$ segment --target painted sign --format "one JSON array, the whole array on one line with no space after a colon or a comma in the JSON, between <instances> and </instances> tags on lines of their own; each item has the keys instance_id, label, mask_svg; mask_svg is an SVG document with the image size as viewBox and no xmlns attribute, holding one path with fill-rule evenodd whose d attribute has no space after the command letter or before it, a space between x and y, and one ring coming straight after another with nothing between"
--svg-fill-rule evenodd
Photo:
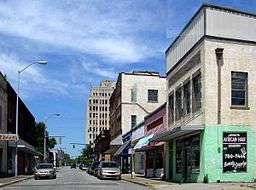
<instances>
[{"instance_id":1,"label":"painted sign","mask_svg":"<svg viewBox=\"0 0 256 190\"><path fill-rule=\"evenodd\" d=\"M247 170L247 133L245 132L224 132L223 135L223 171L224 173L229 172L237 173L238 172L246 172Z\"/></svg>"},{"instance_id":2,"label":"painted sign","mask_svg":"<svg viewBox=\"0 0 256 190\"><path fill-rule=\"evenodd\" d=\"M0 141L17 141L18 139L16 134L0 134Z\"/></svg>"}]
</instances>

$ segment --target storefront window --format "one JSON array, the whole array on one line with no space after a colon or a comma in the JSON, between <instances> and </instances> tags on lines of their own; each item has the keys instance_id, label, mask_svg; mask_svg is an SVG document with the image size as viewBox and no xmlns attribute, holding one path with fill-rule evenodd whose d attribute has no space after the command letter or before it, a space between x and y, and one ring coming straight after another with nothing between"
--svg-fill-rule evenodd
<instances>
[{"instance_id":1,"label":"storefront window","mask_svg":"<svg viewBox=\"0 0 256 190\"><path fill-rule=\"evenodd\" d=\"M182 148L183 150L182 145L183 143L181 141L177 141L176 146L176 173L182 173L182 169L183 171L182 167L183 153Z\"/></svg>"},{"instance_id":2,"label":"storefront window","mask_svg":"<svg viewBox=\"0 0 256 190\"><path fill-rule=\"evenodd\" d=\"M163 160L162 151L158 149L158 150L155 151L156 155L155 160L155 167L156 169L163 168Z\"/></svg>"},{"instance_id":3,"label":"storefront window","mask_svg":"<svg viewBox=\"0 0 256 190\"><path fill-rule=\"evenodd\" d=\"M147 154L147 168L153 168L154 162L154 151L148 151Z\"/></svg>"},{"instance_id":4,"label":"storefront window","mask_svg":"<svg viewBox=\"0 0 256 190\"><path fill-rule=\"evenodd\" d=\"M200 167L199 169L200 163L200 140L199 136L192 138L191 149L191 165L192 173L199 173Z\"/></svg>"},{"instance_id":5,"label":"storefront window","mask_svg":"<svg viewBox=\"0 0 256 190\"><path fill-rule=\"evenodd\" d=\"M199 173L200 169L200 136L199 134L183 139L177 140L176 143L176 173L186 173L187 176L192 173Z\"/></svg>"}]
</instances>

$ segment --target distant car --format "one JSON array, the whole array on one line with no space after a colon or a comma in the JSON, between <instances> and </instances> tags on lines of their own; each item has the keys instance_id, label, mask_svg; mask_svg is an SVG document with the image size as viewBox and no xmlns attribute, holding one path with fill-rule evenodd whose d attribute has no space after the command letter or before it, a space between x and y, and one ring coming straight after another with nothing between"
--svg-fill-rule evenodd
<instances>
[{"instance_id":1,"label":"distant car","mask_svg":"<svg viewBox=\"0 0 256 190\"><path fill-rule=\"evenodd\" d=\"M87 171L88 167L84 165L85 166L82 166L81 170L86 171Z\"/></svg>"},{"instance_id":2,"label":"distant car","mask_svg":"<svg viewBox=\"0 0 256 190\"><path fill-rule=\"evenodd\" d=\"M111 161L101 161L98 167L98 172L97 177L100 179L115 179L120 180L121 178L121 172L120 167L119 167L117 162Z\"/></svg>"},{"instance_id":3,"label":"distant car","mask_svg":"<svg viewBox=\"0 0 256 190\"><path fill-rule=\"evenodd\" d=\"M90 173L91 174L95 176L97 176L97 172L98 168L100 162L96 161L92 163L90 170L91 170Z\"/></svg>"},{"instance_id":4,"label":"distant car","mask_svg":"<svg viewBox=\"0 0 256 190\"><path fill-rule=\"evenodd\" d=\"M76 168L76 164L74 162L72 165L71 163L71 168Z\"/></svg>"},{"instance_id":5,"label":"distant car","mask_svg":"<svg viewBox=\"0 0 256 190\"><path fill-rule=\"evenodd\" d=\"M87 173L92 175L92 164L88 167L87 172Z\"/></svg>"},{"instance_id":6,"label":"distant car","mask_svg":"<svg viewBox=\"0 0 256 190\"><path fill-rule=\"evenodd\" d=\"M42 178L49 178L56 179L56 171L54 167L53 168L53 164L49 163L41 163L37 165L35 169L34 175L34 179L36 180Z\"/></svg>"}]
</instances>

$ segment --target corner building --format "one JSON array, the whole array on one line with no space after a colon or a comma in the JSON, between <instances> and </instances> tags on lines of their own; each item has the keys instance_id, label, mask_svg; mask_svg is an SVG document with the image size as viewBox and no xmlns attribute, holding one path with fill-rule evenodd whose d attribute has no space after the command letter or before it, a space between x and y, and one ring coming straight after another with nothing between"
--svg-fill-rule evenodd
<instances>
[{"instance_id":1,"label":"corner building","mask_svg":"<svg viewBox=\"0 0 256 190\"><path fill-rule=\"evenodd\" d=\"M255 97L256 89L256 68L255 64L256 56L256 15L236 10L210 5L203 5L196 13L178 36L166 51L167 90L168 96L167 106L168 122L168 130L157 136L154 140L167 141L168 160L166 164L167 178L175 181L186 182L253 182L256 176L255 159L256 101Z\"/></svg>"}]
</instances>

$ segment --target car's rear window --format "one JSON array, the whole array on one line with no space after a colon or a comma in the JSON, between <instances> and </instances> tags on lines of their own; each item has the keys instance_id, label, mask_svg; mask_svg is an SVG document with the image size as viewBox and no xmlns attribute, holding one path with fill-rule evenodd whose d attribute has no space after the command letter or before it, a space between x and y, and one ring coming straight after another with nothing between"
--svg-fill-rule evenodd
<instances>
[{"instance_id":1,"label":"car's rear window","mask_svg":"<svg viewBox=\"0 0 256 190\"><path fill-rule=\"evenodd\" d=\"M102 167L105 168L114 168L118 167L118 164L114 162L104 162L103 164L102 162Z\"/></svg>"},{"instance_id":2,"label":"car's rear window","mask_svg":"<svg viewBox=\"0 0 256 190\"><path fill-rule=\"evenodd\" d=\"M53 168L53 165L51 164L38 164L37 167L37 169L49 169Z\"/></svg>"}]
</instances>

